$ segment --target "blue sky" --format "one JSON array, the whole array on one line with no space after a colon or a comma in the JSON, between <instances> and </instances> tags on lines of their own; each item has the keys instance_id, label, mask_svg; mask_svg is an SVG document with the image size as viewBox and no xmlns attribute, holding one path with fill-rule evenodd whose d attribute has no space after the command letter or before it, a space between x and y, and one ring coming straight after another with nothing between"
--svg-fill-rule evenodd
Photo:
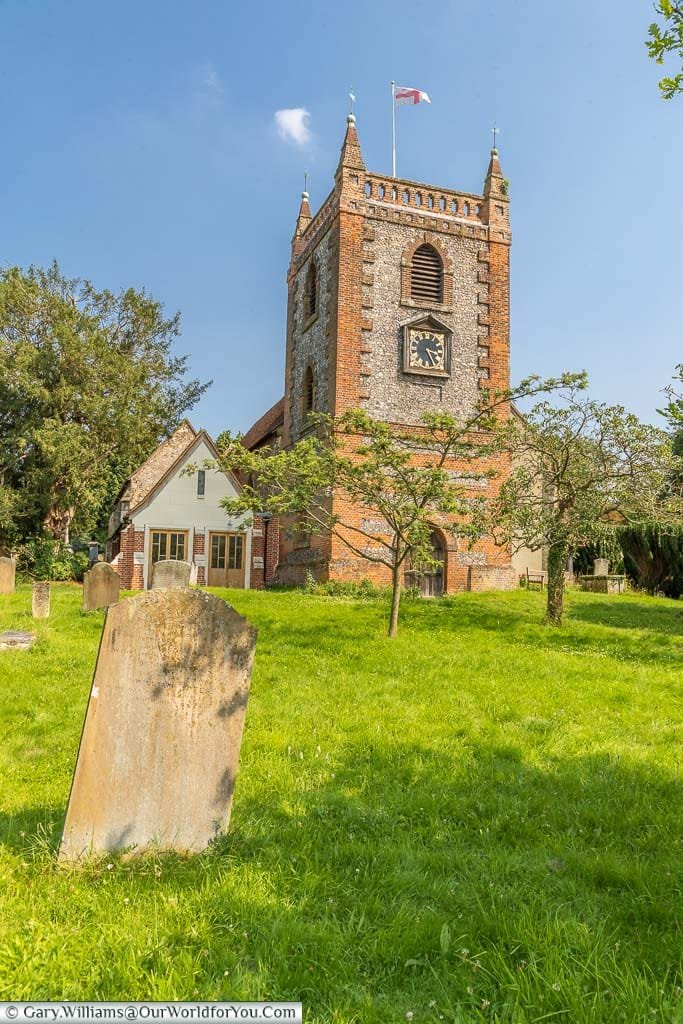
<instances>
[{"instance_id":1,"label":"blue sky","mask_svg":"<svg viewBox=\"0 0 683 1024\"><path fill-rule=\"evenodd\" d=\"M3 265L58 262L69 275L88 277L101 287L144 286L171 311L182 310L183 331L177 349L190 354L192 373L215 383L190 418L211 431L245 428L282 394L287 262L305 167L314 209L329 191L345 126L348 88L353 86L362 150L370 170L391 169L391 81L429 91L433 104L398 110L398 175L473 192L481 190L494 121L500 127L499 150L512 195L512 377L587 369L594 395L654 420L676 363L683 361L683 98L665 103L656 90L661 70L648 60L643 43L653 11L648 0L612 0L556 5L538 0L439 0L418 6L401 0L343 3L235 2L231 0L121 0L107 4L81 0L0 0L0 103L3 127L0 178L0 261ZM283 139L277 130L276 110L306 108L309 139Z\"/></svg>"}]
</instances>

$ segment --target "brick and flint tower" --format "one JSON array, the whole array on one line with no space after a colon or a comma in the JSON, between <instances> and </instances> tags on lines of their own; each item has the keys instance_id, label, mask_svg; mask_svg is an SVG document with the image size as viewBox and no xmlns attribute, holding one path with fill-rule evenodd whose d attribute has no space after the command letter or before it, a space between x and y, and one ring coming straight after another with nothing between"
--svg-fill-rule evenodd
<instances>
[{"instance_id":1,"label":"brick and flint tower","mask_svg":"<svg viewBox=\"0 0 683 1024\"><path fill-rule=\"evenodd\" d=\"M509 199L496 148L492 150L482 196L367 172L353 114L349 114L333 189L314 216L304 192L293 237L289 271L284 411L282 444L294 444L307 430L307 414L313 410L336 416L351 408L363 408L374 417L396 425L418 424L423 411L441 410L463 417L474 409L480 387L509 388ZM383 578L381 569L351 554L337 538L314 538L305 542L292 531L283 530L280 557L281 577L295 583L309 569L317 578ZM508 586L512 580L509 553L486 539L472 549L443 536L443 587L448 591L481 586ZM508 470L504 457L495 465L499 476L486 484L491 496Z\"/></svg>"}]
</instances>

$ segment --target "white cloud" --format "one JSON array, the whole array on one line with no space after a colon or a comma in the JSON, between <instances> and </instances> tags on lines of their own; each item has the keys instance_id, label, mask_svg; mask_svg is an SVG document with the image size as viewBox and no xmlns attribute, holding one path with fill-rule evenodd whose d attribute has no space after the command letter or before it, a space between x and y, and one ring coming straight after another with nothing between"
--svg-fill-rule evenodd
<instances>
[{"instance_id":1,"label":"white cloud","mask_svg":"<svg viewBox=\"0 0 683 1024\"><path fill-rule=\"evenodd\" d=\"M210 93L217 96L223 94L224 90L220 75L213 65L207 64L202 69L203 72L202 83L205 89Z\"/></svg>"},{"instance_id":2,"label":"white cloud","mask_svg":"<svg viewBox=\"0 0 683 1024\"><path fill-rule=\"evenodd\" d=\"M291 108L276 111L274 117L280 137L284 140L300 146L304 145L312 138L309 126L310 114L306 108Z\"/></svg>"}]
</instances>

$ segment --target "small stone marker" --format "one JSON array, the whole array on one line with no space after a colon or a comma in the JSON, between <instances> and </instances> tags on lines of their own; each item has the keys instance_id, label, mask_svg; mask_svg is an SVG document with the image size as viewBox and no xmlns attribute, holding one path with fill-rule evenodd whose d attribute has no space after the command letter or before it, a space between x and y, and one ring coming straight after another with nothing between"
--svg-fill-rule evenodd
<instances>
[{"instance_id":1,"label":"small stone marker","mask_svg":"<svg viewBox=\"0 0 683 1024\"><path fill-rule=\"evenodd\" d=\"M32 600L32 614L34 619L44 619L49 617L50 613L50 586L48 581L37 581L33 583Z\"/></svg>"},{"instance_id":2,"label":"small stone marker","mask_svg":"<svg viewBox=\"0 0 683 1024\"><path fill-rule=\"evenodd\" d=\"M188 562L175 560L162 560L153 564L151 589L166 588L176 589L190 586L192 565Z\"/></svg>"},{"instance_id":3,"label":"small stone marker","mask_svg":"<svg viewBox=\"0 0 683 1024\"><path fill-rule=\"evenodd\" d=\"M33 646L36 640L36 635L32 633L17 631L8 631L0 634L0 649L21 650L28 650Z\"/></svg>"},{"instance_id":4,"label":"small stone marker","mask_svg":"<svg viewBox=\"0 0 683 1024\"><path fill-rule=\"evenodd\" d=\"M14 559L6 557L0 557L0 594L10 594L15 592L15 585L16 563Z\"/></svg>"},{"instance_id":5,"label":"small stone marker","mask_svg":"<svg viewBox=\"0 0 683 1024\"><path fill-rule=\"evenodd\" d=\"M83 611L90 611L111 606L117 604L119 600L120 578L118 573L107 562L98 562L84 574L83 583Z\"/></svg>"},{"instance_id":6,"label":"small stone marker","mask_svg":"<svg viewBox=\"0 0 683 1024\"><path fill-rule=\"evenodd\" d=\"M83 730L60 849L59 859L73 861L87 854L135 847L137 853L149 846L186 852L202 850L229 821L254 655L255 631L235 610L214 595L189 589L165 591L153 590L108 609Z\"/></svg>"}]
</instances>

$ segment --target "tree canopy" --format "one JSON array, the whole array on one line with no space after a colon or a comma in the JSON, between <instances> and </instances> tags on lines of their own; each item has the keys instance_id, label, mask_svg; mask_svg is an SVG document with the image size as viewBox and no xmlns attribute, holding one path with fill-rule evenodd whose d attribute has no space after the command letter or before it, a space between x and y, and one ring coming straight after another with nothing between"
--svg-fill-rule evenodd
<instances>
[{"instance_id":1,"label":"tree canopy","mask_svg":"<svg viewBox=\"0 0 683 1024\"><path fill-rule=\"evenodd\" d=\"M585 379L560 393L561 404L537 403L526 416L513 418L504 428L515 468L501 489L498 504L493 510L492 527L501 541L534 549L548 549L548 601L546 621L554 625L562 624L564 576L568 555L593 540L606 523L633 523L658 521L669 499L672 459L667 433L643 423L620 406L611 406L589 399L583 392L588 383Z\"/></svg>"},{"instance_id":2,"label":"tree canopy","mask_svg":"<svg viewBox=\"0 0 683 1024\"><path fill-rule=\"evenodd\" d=\"M656 12L663 18L663 23L653 22L649 28L649 38L646 43L649 55L658 64L663 65L666 58L675 55L683 63L683 0L657 0L654 6ZM679 72L662 78L659 83L660 92L665 99L670 99L683 91L683 65Z\"/></svg>"},{"instance_id":3,"label":"tree canopy","mask_svg":"<svg viewBox=\"0 0 683 1024\"><path fill-rule=\"evenodd\" d=\"M400 428L374 419L364 410L352 410L337 419L319 415L310 421L318 428L287 449L246 451L236 438L223 437L221 468L236 471L249 481L238 498L223 502L230 515L258 509L277 514L297 514L311 533L331 533L359 558L388 569L392 580L392 602L388 635L396 634L403 574L408 563L427 571L433 563L431 539L434 529L471 543L487 531L486 501L477 483L495 474L486 459L499 449L498 419L506 417L510 401L558 386L559 380L543 381L533 376L511 391L483 392L476 408L463 420L446 413L424 413L418 425ZM365 518L360 521L353 511L360 508Z\"/></svg>"},{"instance_id":4,"label":"tree canopy","mask_svg":"<svg viewBox=\"0 0 683 1024\"><path fill-rule=\"evenodd\" d=\"M122 482L197 401L208 385L185 379L187 358L174 355L172 345L179 332L179 314L166 318L161 305L143 291L129 288L118 293L96 289L89 281L65 278L55 262L47 269L13 267L0 272L0 534L6 543L42 532L58 541L67 541L71 530L90 531L102 519Z\"/></svg>"}]
</instances>

